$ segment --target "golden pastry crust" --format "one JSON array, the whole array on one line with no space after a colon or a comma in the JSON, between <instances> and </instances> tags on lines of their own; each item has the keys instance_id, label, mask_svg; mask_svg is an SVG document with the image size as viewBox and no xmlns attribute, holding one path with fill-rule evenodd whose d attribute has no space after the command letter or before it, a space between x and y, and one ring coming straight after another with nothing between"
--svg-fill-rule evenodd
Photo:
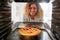
<instances>
[{"instance_id":1,"label":"golden pastry crust","mask_svg":"<svg viewBox=\"0 0 60 40\"><path fill-rule=\"evenodd\" d=\"M27 36L35 36L40 34L41 32L42 31L36 28L27 27L25 28L19 29L18 31L20 35Z\"/></svg>"}]
</instances>

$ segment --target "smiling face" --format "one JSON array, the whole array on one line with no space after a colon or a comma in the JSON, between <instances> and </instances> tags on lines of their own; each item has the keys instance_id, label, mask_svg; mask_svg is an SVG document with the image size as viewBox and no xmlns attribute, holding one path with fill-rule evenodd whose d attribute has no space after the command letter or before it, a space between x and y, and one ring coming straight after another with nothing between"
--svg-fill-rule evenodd
<instances>
[{"instance_id":1,"label":"smiling face","mask_svg":"<svg viewBox=\"0 0 60 40\"><path fill-rule=\"evenodd\" d=\"M30 7L30 14L31 16L35 16L37 12L37 8L36 4L31 4Z\"/></svg>"}]
</instances>

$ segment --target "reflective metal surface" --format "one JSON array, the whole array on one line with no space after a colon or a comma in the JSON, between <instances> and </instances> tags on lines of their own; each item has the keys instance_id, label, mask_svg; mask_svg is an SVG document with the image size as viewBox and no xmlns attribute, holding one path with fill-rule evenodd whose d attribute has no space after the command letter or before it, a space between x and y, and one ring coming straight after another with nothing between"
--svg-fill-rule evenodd
<instances>
[{"instance_id":1,"label":"reflective metal surface","mask_svg":"<svg viewBox=\"0 0 60 40\"><path fill-rule=\"evenodd\" d=\"M51 32L48 26L47 26L48 24L44 23L44 25L42 27L39 26L40 28L43 28L41 29L42 30L42 33L40 35L39 34L37 38L38 38L38 40L57 40L53 37L53 34ZM18 32L19 27L18 26L20 25L20 26L23 26L23 23L19 23L20 22L16 23L14 26L18 28L14 30L8 37L8 38L7 38L8 40L23 40L23 39L21 39L21 37L20 34ZM37 25L38 23L34 25ZM35 40L34 38L33 40ZM25 24L25 23L24 23ZM21 25L20 24L21 24ZM43 27L44 26L44 27ZM38 27L37 27L38 28ZM29 39L30 40L30 39Z\"/></svg>"}]
</instances>

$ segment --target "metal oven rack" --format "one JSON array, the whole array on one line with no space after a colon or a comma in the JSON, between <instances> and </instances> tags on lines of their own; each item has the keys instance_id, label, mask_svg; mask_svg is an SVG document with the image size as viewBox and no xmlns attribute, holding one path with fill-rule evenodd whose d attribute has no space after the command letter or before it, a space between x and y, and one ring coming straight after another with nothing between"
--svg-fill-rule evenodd
<instances>
[{"instance_id":1,"label":"metal oven rack","mask_svg":"<svg viewBox=\"0 0 60 40\"><path fill-rule=\"evenodd\" d=\"M7 5L9 5L9 4L3 0L4 1L0 0L0 40L3 40L1 39L5 40L11 31L11 23L12 25L11 18L11 7Z\"/></svg>"},{"instance_id":2,"label":"metal oven rack","mask_svg":"<svg viewBox=\"0 0 60 40\"><path fill-rule=\"evenodd\" d=\"M56 39L59 40L60 40L60 0L56 0L51 4L53 4L53 8L52 21L52 29L51 27L53 34L54 34Z\"/></svg>"}]
</instances>

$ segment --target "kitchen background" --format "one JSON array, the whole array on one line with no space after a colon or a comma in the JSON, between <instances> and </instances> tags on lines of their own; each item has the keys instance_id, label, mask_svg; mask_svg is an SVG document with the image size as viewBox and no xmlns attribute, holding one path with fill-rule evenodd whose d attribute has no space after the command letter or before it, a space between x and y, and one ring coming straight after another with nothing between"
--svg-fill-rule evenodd
<instances>
[{"instance_id":1,"label":"kitchen background","mask_svg":"<svg viewBox=\"0 0 60 40\"><path fill-rule=\"evenodd\" d=\"M11 20L13 21L13 25L17 22L23 22L23 19L24 9L26 2L25 3L21 2L13 2L12 5L11 11L11 15L12 19ZM52 14L52 3L51 2L47 3L43 3L45 2L41 3L38 3L41 5L43 12L43 22L46 23L51 27ZM12 27L13 30L17 28L18 27Z\"/></svg>"}]
</instances>

